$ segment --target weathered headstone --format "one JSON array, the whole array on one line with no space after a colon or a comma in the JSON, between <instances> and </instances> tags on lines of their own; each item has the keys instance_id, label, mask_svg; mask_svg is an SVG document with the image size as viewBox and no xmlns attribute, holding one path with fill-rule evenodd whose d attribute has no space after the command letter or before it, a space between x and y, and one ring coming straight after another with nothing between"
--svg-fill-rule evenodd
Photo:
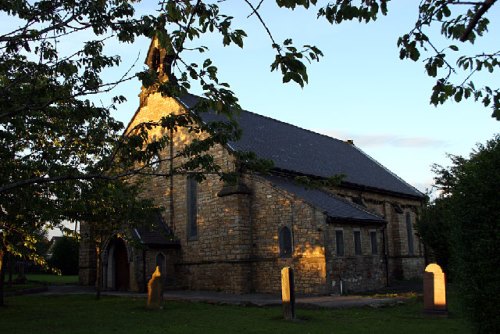
<instances>
[{"instance_id":1,"label":"weathered headstone","mask_svg":"<svg viewBox=\"0 0 500 334\"><path fill-rule=\"evenodd\" d=\"M434 263L428 265L425 269L423 280L424 289L424 313L446 315L447 313L446 290L445 275L439 265Z\"/></svg>"},{"instance_id":2,"label":"weathered headstone","mask_svg":"<svg viewBox=\"0 0 500 334\"><path fill-rule=\"evenodd\" d=\"M156 269L148 283L148 294L147 307L153 309L158 309L162 307L163 297L163 287L160 269L159 270L159 266L156 266Z\"/></svg>"},{"instance_id":3,"label":"weathered headstone","mask_svg":"<svg viewBox=\"0 0 500 334\"><path fill-rule=\"evenodd\" d=\"M283 315L286 320L291 320L295 319L295 301L294 280L293 269L289 267L284 267L281 271L282 298L283 310Z\"/></svg>"}]
</instances>

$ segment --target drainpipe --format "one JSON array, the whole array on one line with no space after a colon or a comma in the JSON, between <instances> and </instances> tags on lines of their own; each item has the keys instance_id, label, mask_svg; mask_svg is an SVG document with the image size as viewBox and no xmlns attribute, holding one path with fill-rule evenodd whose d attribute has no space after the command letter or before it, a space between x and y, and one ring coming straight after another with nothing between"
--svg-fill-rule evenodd
<instances>
[{"instance_id":1,"label":"drainpipe","mask_svg":"<svg viewBox=\"0 0 500 334\"><path fill-rule=\"evenodd\" d=\"M146 272L146 256L145 251L143 248L142 250L143 274L143 288L147 293L147 289Z\"/></svg>"},{"instance_id":2,"label":"drainpipe","mask_svg":"<svg viewBox=\"0 0 500 334\"><path fill-rule=\"evenodd\" d=\"M384 201L383 204L383 216L386 221L386 223L383 227L382 231L383 237L383 243L384 255L385 269L386 287L388 287L390 282L389 281L389 272L388 255L387 228L389 224L388 215L389 217L388 210L389 211L387 206L391 204Z\"/></svg>"},{"instance_id":3,"label":"drainpipe","mask_svg":"<svg viewBox=\"0 0 500 334\"><path fill-rule=\"evenodd\" d=\"M291 220L291 224L292 240L292 260L293 258L293 254L295 247L295 240L294 221L294 198L290 199Z\"/></svg>"},{"instance_id":4,"label":"drainpipe","mask_svg":"<svg viewBox=\"0 0 500 334\"><path fill-rule=\"evenodd\" d=\"M249 232L250 240L250 253L249 251L250 276L249 280L250 284L250 291L251 293L255 293L255 274L254 265L256 265L255 258L254 248L253 219L253 198L254 194L253 192L247 196L249 196L249 217L248 215L250 234ZM253 180L250 181L253 182Z\"/></svg>"},{"instance_id":5,"label":"drainpipe","mask_svg":"<svg viewBox=\"0 0 500 334\"><path fill-rule=\"evenodd\" d=\"M173 129L170 129L170 145L169 149L170 161L169 171L170 175L170 197L169 201L170 209L170 224L172 229L172 233L175 235L174 211L174 203L173 192L174 188L173 163Z\"/></svg>"},{"instance_id":6,"label":"drainpipe","mask_svg":"<svg viewBox=\"0 0 500 334\"><path fill-rule=\"evenodd\" d=\"M385 269L386 287L390 286L389 285L389 274L388 257L388 253L386 239L386 234L387 226L386 224L383 228L382 233L383 231L383 243L384 255Z\"/></svg>"}]
</instances>

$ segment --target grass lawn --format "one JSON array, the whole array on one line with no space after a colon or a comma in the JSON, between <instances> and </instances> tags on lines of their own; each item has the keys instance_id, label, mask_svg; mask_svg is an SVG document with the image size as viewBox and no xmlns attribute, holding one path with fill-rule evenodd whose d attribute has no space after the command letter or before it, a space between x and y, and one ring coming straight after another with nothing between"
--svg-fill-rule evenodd
<instances>
[{"instance_id":1,"label":"grass lawn","mask_svg":"<svg viewBox=\"0 0 500 334\"><path fill-rule=\"evenodd\" d=\"M53 285L68 284L78 284L78 275L66 276L55 275L49 274L27 274L26 276L28 281L41 283Z\"/></svg>"},{"instance_id":2,"label":"grass lawn","mask_svg":"<svg viewBox=\"0 0 500 334\"><path fill-rule=\"evenodd\" d=\"M44 288L45 286L44 284L40 283L30 282L26 282L28 283L20 284L13 284L9 286L7 283L4 286L4 291L7 293L11 293L9 292L15 293L17 292L30 290L40 288Z\"/></svg>"},{"instance_id":3,"label":"grass lawn","mask_svg":"<svg viewBox=\"0 0 500 334\"><path fill-rule=\"evenodd\" d=\"M45 287L47 285L78 284L78 276L62 276L47 274L26 274L27 281L25 283L21 284L14 283L10 285L6 281L4 286L5 292L10 293L14 293L18 292L31 290Z\"/></svg>"},{"instance_id":4,"label":"grass lawn","mask_svg":"<svg viewBox=\"0 0 500 334\"><path fill-rule=\"evenodd\" d=\"M328 309L316 310L297 309L298 320L293 322L282 321L281 308L277 307L262 308L252 307L212 305L200 303L176 302L166 302L164 310L147 310L145 306L146 300L121 297L112 297L106 296L97 302L92 295L50 296L31 295L6 298L7 307L0 308L0 327L3 332L11 334L20 333L54 334L59 333L182 333L298 333L302 334L311 333L401 333L405 334L418 333L470 333L467 324L456 314L452 312L449 318L433 318L422 314L422 302L413 300L403 305L376 309L368 308L333 310Z\"/></svg>"}]
</instances>

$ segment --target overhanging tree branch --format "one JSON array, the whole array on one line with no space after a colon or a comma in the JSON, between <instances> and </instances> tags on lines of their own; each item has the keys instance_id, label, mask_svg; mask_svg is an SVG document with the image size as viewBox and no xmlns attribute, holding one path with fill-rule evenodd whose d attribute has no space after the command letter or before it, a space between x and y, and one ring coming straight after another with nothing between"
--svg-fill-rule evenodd
<instances>
[{"instance_id":1,"label":"overhanging tree branch","mask_svg":"<svg viewBox=\"0 0 500 334\"><path fill-rule=\"evenodd\" d=\"M491 7L496 1L497 0L487 0L483 2L481 6L477 11L472 19L470 20L468 25L460 38L460 41L464 42L468 40L471 33L478 23L481 18Z\"/></svg>"}]
</instances>

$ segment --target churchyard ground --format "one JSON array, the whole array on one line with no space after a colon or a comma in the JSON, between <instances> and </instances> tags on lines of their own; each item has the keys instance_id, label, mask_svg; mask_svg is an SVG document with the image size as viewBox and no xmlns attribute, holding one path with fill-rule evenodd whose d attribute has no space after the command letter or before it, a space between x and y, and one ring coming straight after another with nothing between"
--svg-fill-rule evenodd
<instances>
[{"instance_id":1,"label":"churchyard ground","mask_svg":"<svg viewBox=\"0 0 500 334\"><path fill-rule=\"evenodd\" d=\"M450 300L450 313L448 318L434 317L422 314L423 306L421 298L413 297L403 304L389 307L373 308L368 307L345 309L298 309L296 321L284 321L280 307L250 307L167 301L162 310L147 310L145 298L106 296L97 301L93 295L27 295L7 297L7 307L0 308L0 327L2 332L11 334L20 333L54 334L70 333L74 334L83 333L209 333L339 333L406 333L470 333L470 329L457 306Z\"/></svg>"}]
</instances>

